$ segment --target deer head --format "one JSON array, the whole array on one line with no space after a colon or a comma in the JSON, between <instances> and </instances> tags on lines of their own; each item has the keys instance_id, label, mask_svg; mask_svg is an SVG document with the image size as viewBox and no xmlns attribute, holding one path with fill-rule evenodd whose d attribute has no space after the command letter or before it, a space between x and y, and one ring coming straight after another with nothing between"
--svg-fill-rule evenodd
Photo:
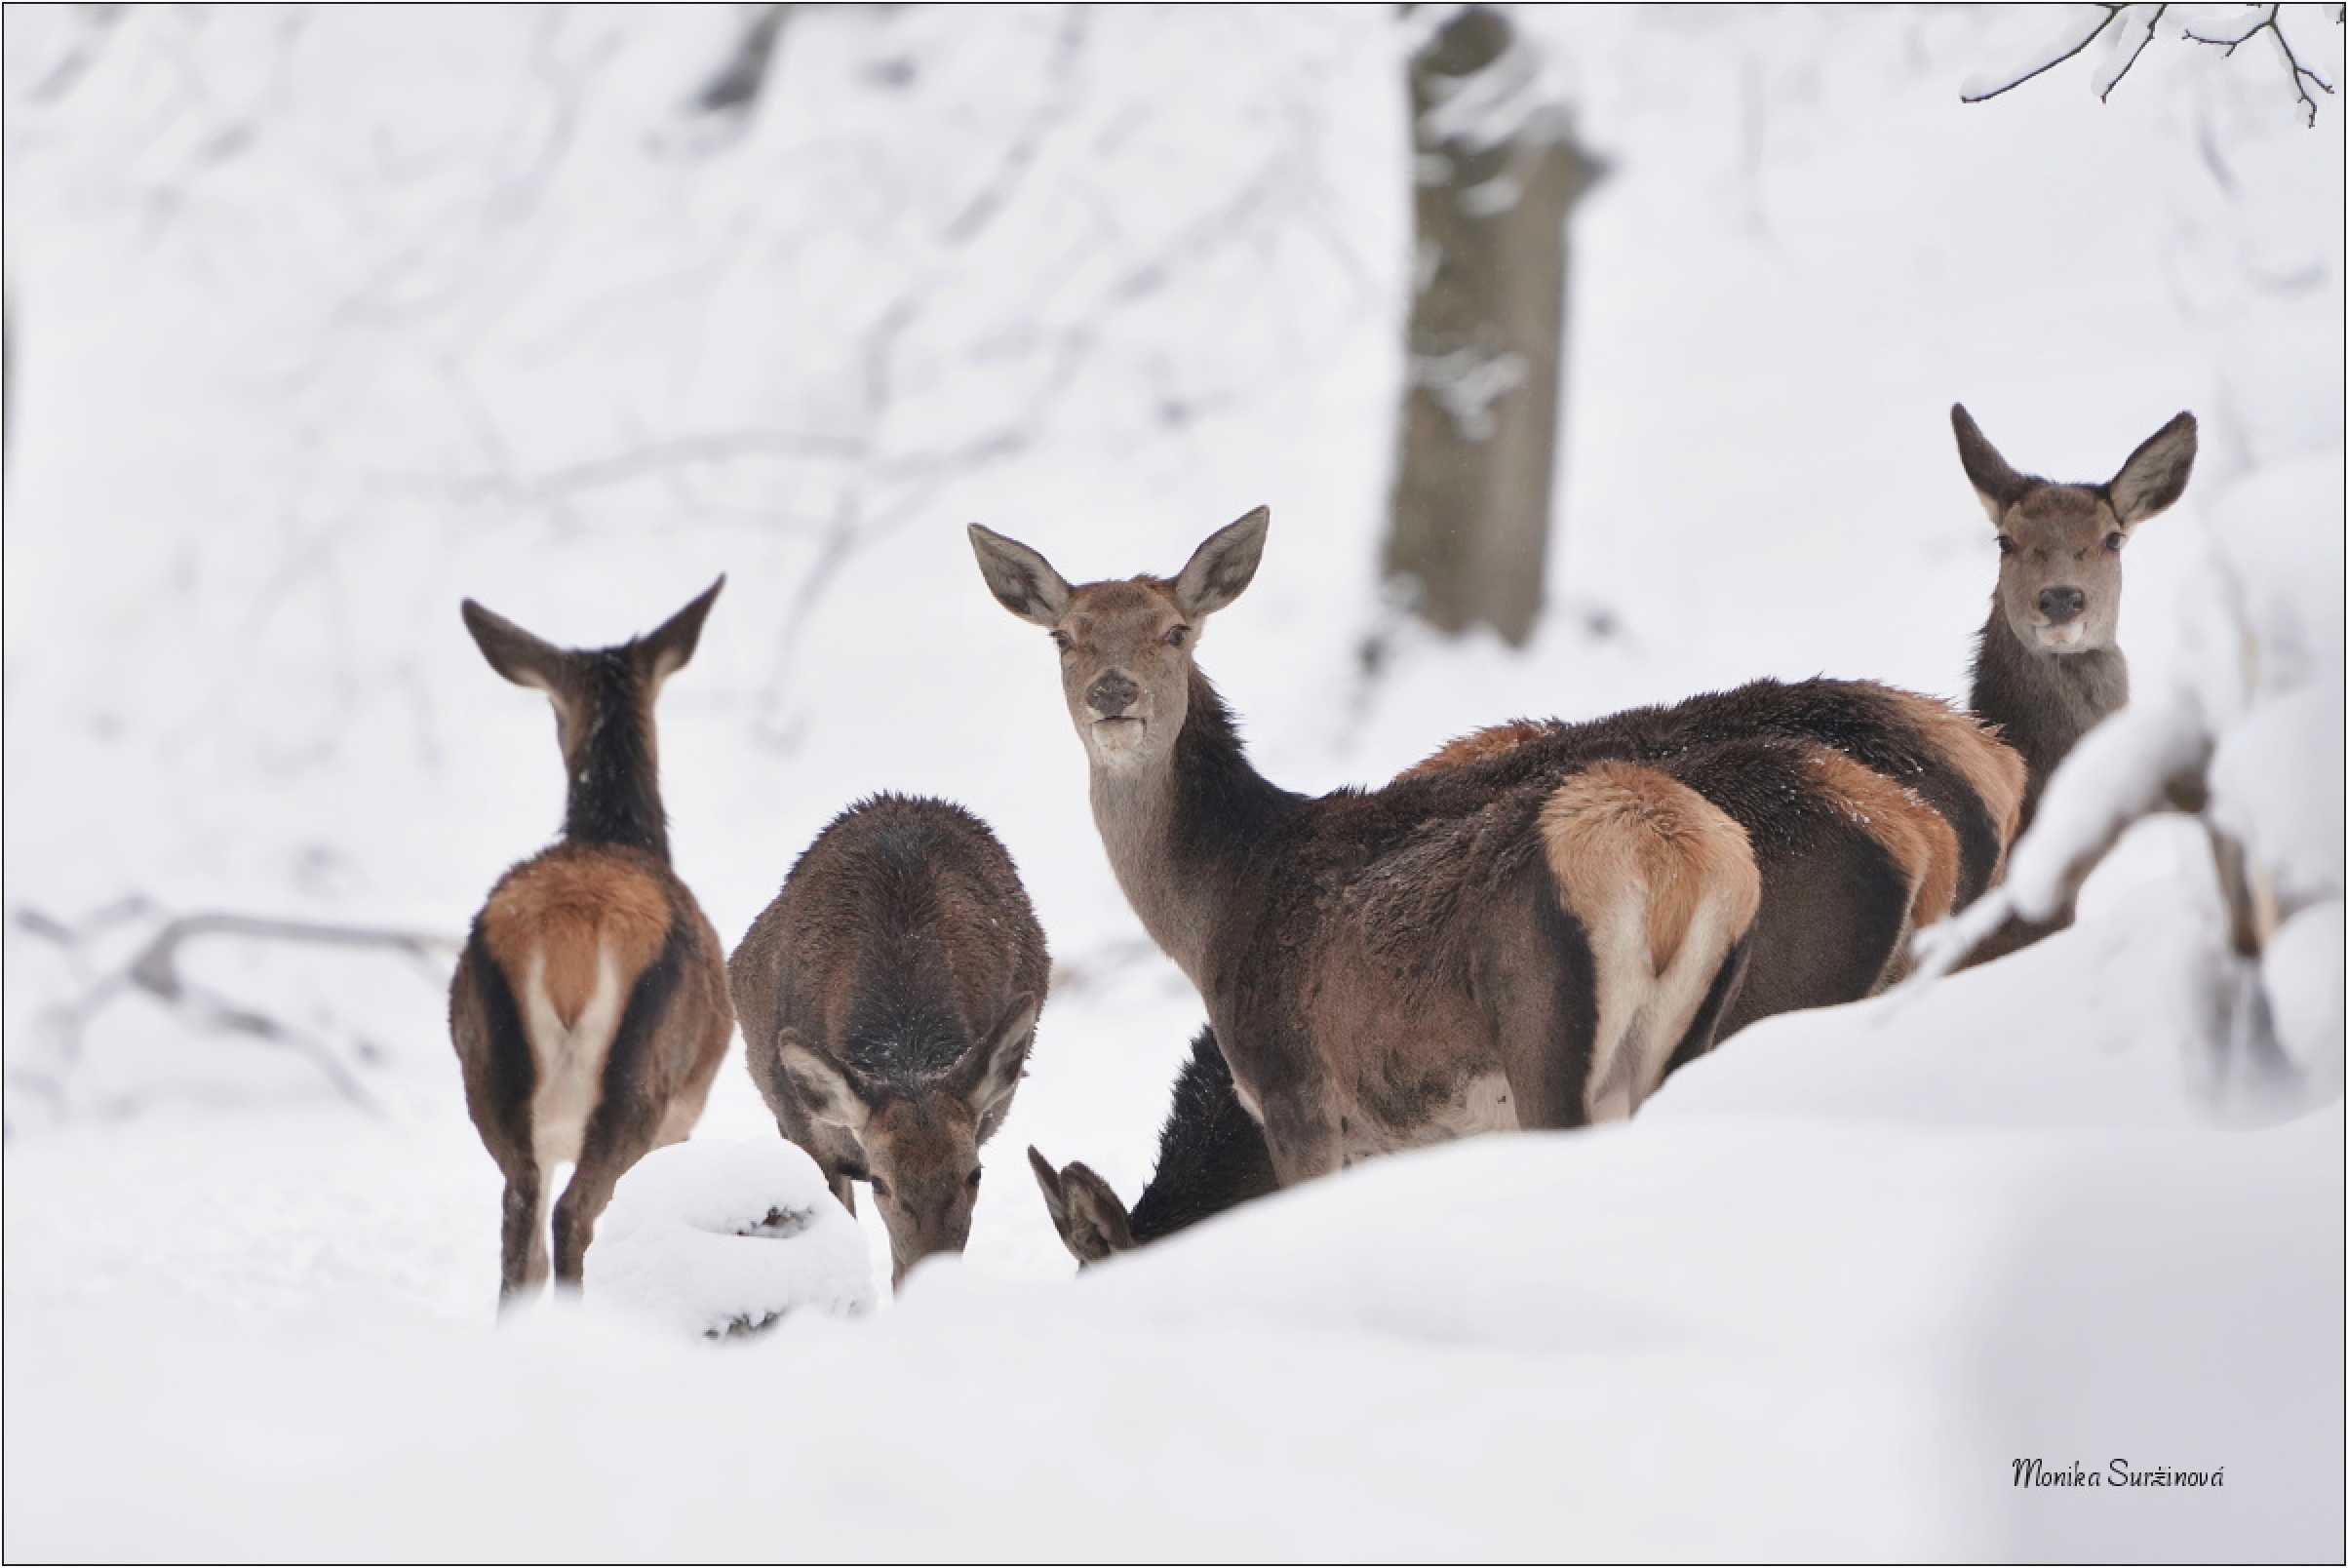
<instances>
[{"instance_id":1,"label":"deer head","mask_svg":"<svg viewBox=\"0 0 2348 1568\"><path fill-rule=\"evenodd\" d=\"M783 1031L778 1062L809 1117L842 1132L856 1144L863 1163L847 1175L869 1183L890 1236L894 1279L899 1283L915 1263L937 1252L959 1252L966 1242L982 1175L979 1149L1001 1119L1027 1062L1038 1007L1035 996L1020 994L998 1022L942 1073L913 1085L876 1082L797 1031Z\"/></svg>"},{"instance_id":2,"label":"deer head","mask_svg":"<svg viewBox=\"0 0 2348 1568\"><path fill-rule=\"evenodd\" d=\"M1950 412L1960 457L1968 477L1996 530L2001 557L1997 598L2013 634L2026 649L2056 655L2104 650L2114 646L2121 586L2121 554L2136 526L2173 504L2187 485L2198 447L2195 415L2182 412L2137 448L2112 480L2102 485L2059 484L2015 471L1991 445L1961 404Z\"/></svg>"},{"instance_id":3,"label":"deer head","mask_svg":"<svg viewBox=\"0 0 2348 1568\"><path fill-rule=\"evenodd\" d=\"M643 726L648 745L652 705L666 680L690 661L707 615L726 579L722 574L710 587L649 634L611 647L578 650L557 647L468 598L461 604L464 623L490 666L509 681L547 694L557 716L559 744L568 772L576 770L584 743L615 709Z\"/></svg>"},{"instance_id":4,"label":"deer head","mask_svg":"<svg viewBox=\"0 0 2348 1568\"><path fill-rule=\"evenodd\" d=\"M983 576L998 601L1015 615L1048 630L1058 649L1064 694L1071 717L1094 767L1114 772L1133 771L1164 762L1187 717L1193 659L1206 618L1233 602L1248 585L1260 561L1269 525L1269 510L1260 506L1206 539L1177 575L1070 585L1038 551L974 524L968 531Z\"/></svg>"},{"instance_id":5,"label":"deer head","mask_svg":"<svg viewBox=\"0 0 2348 1568\"><path fill-rule=\"evenodd\" d=\"M1056 1232L1081 1268L1136 1246L1128 1211L1106 1182L1081 1162L1073 1162L1064 1169L1056 1168L1032 1145L1028 1152L1030 1165L1039 1185Z\"/></svg>"}]
</instances>

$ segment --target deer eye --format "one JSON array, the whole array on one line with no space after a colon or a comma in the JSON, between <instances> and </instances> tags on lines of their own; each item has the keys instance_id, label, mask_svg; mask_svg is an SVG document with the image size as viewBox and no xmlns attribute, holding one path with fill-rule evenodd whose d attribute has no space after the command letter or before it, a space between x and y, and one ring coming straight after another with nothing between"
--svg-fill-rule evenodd
<instances>
[{"instance_id":1,"label":"deer eye","mask_svg":"<svg viewBox=\"0 0 2348 1568\"><path fill-rule=\"evenodd\" d=\"M1175 625L1164 634L1164 642L1170 647L1177 648L1184 647L1192 634L1192 628L1187 625Z\"/></svg>"},{"instance_id":2,"label":"deer eye","mask_svg":"<svg viewBox=\"0 0 2348 1568\"><path fill-rule=\"evenodd\" d=\"M1057 648L1063 653L1072 652L1074 645L1073 638L1065 632L1058 630L1054 630L1049 634Z\"/></svg>"},{"instance_id":3,"label":"deer eye","mask_svg":"<svg viewBox=\"0 0 2348 1568\"><path fill-rule=\"evenodd\" d=\"M2126 536L2124 532L2116 530L2107 535L2103 541L2104 547L2110 553L2118 553L2126 542Z\"/></svg>"},{"instance_id":4,"label":"deer eye","mask_svg":"<svg viewBox=\"0 0 2348 1568\"><path fill-rule=\"evenodd\" d=\"M880 1198L887 1198L890 1195L890 1189L888 1184L882 1179L876 1176L867 1175L867 1179L874 1195Z\"/></svg>"},{"instance_id":5,"label":"deer eye","mask_svg":"<svg viewBox=\"0 0 2348 1568\"><path fill-rule=\"evenodd\" d=\"M983 1168L973 1168L969 1173L966 1179L966 1185L970 1190L975 1191L980 1187L983 1174Z\"/></svg>"},{"instance_id":6,"label":"deer eye","mask_svg":"<svg viewBox=\"0 0 2348 1568\"><path fill-rule=\"evenodd\" d=\"M2010 535L2000 533L1997 537L1997 545L2001 556L2012 556L2016 553L2017 547L2016 541Z\"/></svg>"}]
</instances>

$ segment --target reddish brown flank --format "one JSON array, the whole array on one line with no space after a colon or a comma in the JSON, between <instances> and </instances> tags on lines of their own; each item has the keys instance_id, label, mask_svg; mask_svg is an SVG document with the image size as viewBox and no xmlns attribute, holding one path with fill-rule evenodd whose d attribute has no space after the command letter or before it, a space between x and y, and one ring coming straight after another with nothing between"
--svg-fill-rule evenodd
<instances>
[{"instance_id":1,"label":"reddish brown flank","mask_svg":"<svg viewBox=\"0 0 2348 1568\"><path fill-rule=\"evenodd\" d=\"M553 1010L567 1029L576 1024L597 985L600 958L607 948L622 987L628 989L658 955L668 936L672 914L662 887L642 869L611 856L547 857L524 866L499 885L481 918L488 950L514 985L526 986L533 954L543 954L543 983Z\"/></svg>"}]
</instances>

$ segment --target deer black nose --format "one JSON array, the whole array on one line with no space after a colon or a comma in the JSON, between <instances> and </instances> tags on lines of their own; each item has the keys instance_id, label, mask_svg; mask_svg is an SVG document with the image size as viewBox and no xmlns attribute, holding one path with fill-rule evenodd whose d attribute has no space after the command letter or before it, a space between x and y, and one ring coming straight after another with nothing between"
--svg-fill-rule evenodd
<instances>
[{"instance_id":1,"label":"deer black nose","mask_svg":"<svg viewBox=\"0 0 2348 1568\"><path fill-rule=\"evenodd\" d=\"M1122 716L1138 697L1140 688L1130 678L1120 672L1112 671L1098 678L1087 690L1087 703L1103 719Z\"/></svg>"},{"instance_id":2,"label":"deer black nose","mask_svg":"<svg viewBox=\"0 0 2348 1568\"><path fill-rule=\"evenodd\" d=\"M2087 597L2081 588L2065 586L2043 589L2038 598L2038 608L2051 623L2060 624L2075 618L2083 611Z\"/></svg>"}]
</instances>

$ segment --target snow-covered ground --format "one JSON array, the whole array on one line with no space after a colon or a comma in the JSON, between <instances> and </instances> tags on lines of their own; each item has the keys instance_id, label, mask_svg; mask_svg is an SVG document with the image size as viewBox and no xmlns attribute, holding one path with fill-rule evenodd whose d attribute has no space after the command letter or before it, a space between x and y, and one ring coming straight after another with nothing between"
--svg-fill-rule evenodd
<instances>
[{"instance_id":1,"label":"snow-covered ground","mask_svg":"<svg viewBox=\"0 0 2348 1568\"><path fill-rule=\"evenodd\" d=\"M798 9L747 122L684 109L736 41L730 11L135 11L113 22L11 7L7 21L5 1549L12 1556L767 1555L2328 1556L2341 1549L2340 680L2343 105L2296 125L2273 55L2157 41L2107 102L2064 71L1970 108L1957 87L2026 53L2044 20L1972 9L1537 13L1550 77L1612 170L1576 214L1553 611L1527 651L1399 636L1365 680L1409 263L1399 33L1388 11ZM1200 1008L1123 906L1094 837L1047 647L981 589L960 526L983 519L1084 576L1171 568L1202 534L1261 500L1274 515L1264 569L1202 650L1273 777L1300 789L1383 777L1462 728L1520 712L1583 715L1761 675L1863 674L1957 695L1995 565L1945 422L1961 397L2019 465L2097 478L2180 407L2204 423L2193 489L2131 546L2124 635L2140 695L2188 690L2224 732L2214 778L2297 911L2264 960L2299 1086L2254 1095L2227 1056L2207 842L2179 820L2140 824L2088 887L2079 927L2006 961L1855 1007L1772 1021L1674 1080L1627 1129L1440 1149L1291 1194L1076 1281L1018 1153L1086 1159L1131 1197ZM543 708L486 669L454 613L467 593L555 639L600 643L646 627L723 568L732 584L660 712L678 863L730 941L839 805L880 786L950 795L990 818L1019 860L1062 968L962 1261L921 1269L894 1307L711 1349L610 1312L547 1312L491 1334L498 1182L463 1116L443 1018L448 949L497 871L551 831L562 782ZM412 947L319 947L198 933L176 950L177 998L110 986L172 916L221 911L418 932ZM2014 1461L2225 1471L2222 1488L2016 1489ZM772 1136L746 1074L729 1065L703 1126L710 1140ZM2334 80L2340 30L2319 16L2293 29Z\"/></svg>"}]
</instances>

